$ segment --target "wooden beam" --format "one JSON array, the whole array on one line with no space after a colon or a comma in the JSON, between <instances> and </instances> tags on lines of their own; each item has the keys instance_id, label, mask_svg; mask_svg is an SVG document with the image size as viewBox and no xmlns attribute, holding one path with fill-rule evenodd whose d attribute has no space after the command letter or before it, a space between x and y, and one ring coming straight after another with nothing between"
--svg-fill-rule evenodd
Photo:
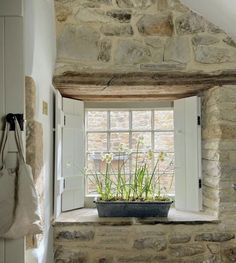
<instances>
[{"instance_id":1,"label":"wooden beam","mask_svg":"<svg viewBox=\"0 0 236 263\"><path fill-rule=\"evenodd\" d=\"M170 100L189 96L197 94L202 91L215 86L230 84L236 84L236 71L228 71L226 72L218 71L210 74L201 72L195 73L186 73L182 72L168 73L139 72L129 73L87 73L67 72L61 75L54 77L54 84L56 88L60 90L61 94L65 97L74 98L84 100L124 100L136 100L140 99L151 100L163 99Z\"/></svg>"}]
</instances>

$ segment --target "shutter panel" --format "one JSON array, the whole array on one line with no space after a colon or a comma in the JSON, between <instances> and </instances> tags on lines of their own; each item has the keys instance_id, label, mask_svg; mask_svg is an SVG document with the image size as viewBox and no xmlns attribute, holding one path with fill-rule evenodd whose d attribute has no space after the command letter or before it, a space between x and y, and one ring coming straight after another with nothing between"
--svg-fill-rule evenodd
<instances>
[{"instance_id":1,"label":"shutter panel","mask_svg":"<svg viewBox=\"0 0 236 263\"><path fill-rule=\"evenodd\" d=\"M202 209L202 190L199 186L199 180L201 180L201 127L199 123L201 116L201 105L200 98L195 96L178 100L174 102L174 124L175 134L174 138L175 144L175 203L176 209L187 211L198 211Z\"/></svg>"},{"instance_id":2,"label":"shutter panel","mask_svg":"<svg viewBox=\"0 0 236 263\"><path fill-rule=\"evenodd\" d=\"M62 132L63 143L62 160L62 167L64 182L64 190L62 194L62 211L66 211L74 209L84 207L84 162L85 158L84 147L84 103L80 101L71 99L63 98L64 125Z\"/></svg>"},{"instance_id":3,"label":"shutter panel","mask_svg":"<svg viewBox=\"0 0 236 263\"><path fill-rule=\"evenodd\" d=\"M59 216L61 212L61 208L62 196L64 182L62 174L62 130L64 123L64 114L62 108L62 97L58 90L57 92L56 90L55 109L55 165L54 186L54 213L55 217Z\"/></svg>"}]
</instances>

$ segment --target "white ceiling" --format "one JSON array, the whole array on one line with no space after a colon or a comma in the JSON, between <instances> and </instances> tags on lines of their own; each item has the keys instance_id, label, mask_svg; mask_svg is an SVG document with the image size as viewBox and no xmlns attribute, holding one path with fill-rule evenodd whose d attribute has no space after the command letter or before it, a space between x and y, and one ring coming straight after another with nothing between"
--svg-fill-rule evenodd
<instances>
[{"instance_id":1,"label":"white ceiling","mask_svg":"<svg viewBox=\"0 0 236 263\"><path fill-rule=\"evenodd\" d=\"M181 0L181 2L187 6L192 10L206 18L209 21L213 23L219 27L227 33L236 41L236 0Z\"/></svg>"}]
</instances>

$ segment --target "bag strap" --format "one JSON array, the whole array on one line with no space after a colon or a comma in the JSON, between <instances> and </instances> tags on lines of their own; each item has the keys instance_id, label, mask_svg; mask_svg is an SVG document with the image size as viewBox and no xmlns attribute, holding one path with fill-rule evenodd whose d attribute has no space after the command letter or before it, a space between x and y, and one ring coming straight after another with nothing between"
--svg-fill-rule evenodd
<instances>
[{"instance_id":1,"label":"bag strap","mask_svg":"<svg viewBox=\"0 0 236 263\"><path fill-rule=\"evenodd\" d=\"M16 142L18 150L19 159L24 162L25 162L24 154L24 150L22 136L21 130L17 119L15 117L14 121L15 125L15 134Z\"/></svg>"},{"instance_id":2,"label":"bag strap","mask_svg":"<svg viewBox=\"0 0 236 263\"><path fill-rule=\"evenodd\" d=\"M8 122L6 122L5 127L4 133L1 146L0 151L0 167L3 168L5 167L5 163L6 157L8 153L8 140L10 128L10 126Z\"/></svg>"}]
</instances>

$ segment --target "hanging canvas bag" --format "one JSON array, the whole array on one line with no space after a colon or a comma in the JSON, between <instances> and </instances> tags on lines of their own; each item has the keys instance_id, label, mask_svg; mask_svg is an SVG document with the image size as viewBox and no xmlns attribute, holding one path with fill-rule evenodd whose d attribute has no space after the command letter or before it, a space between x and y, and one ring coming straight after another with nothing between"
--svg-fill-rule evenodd
<instances>
[{"instance_id":1,"label":"hanging canvas bag","mask_svg":"<svg viewBox=\"0 0 236 263\"><path fill-rule=\"evenodd\" d=\"M18 150L18 159L19 165L16 174L16 205L14 218L13 223L10 228L3 236L4 238L13 239L17 239L25 236L29 234L38 234L42 232L41 221L38 202L38 196L34 184L32 174L32 170L30 166L26 164L24 157L22 137L20 127L17 120L15 118L15 134L16 142Z\"/></svg>"},{"instance_id":2,"label":"hanging canvas bag","mask_svg":"<svg viewBox=\"0 0 236 263\"><path fill-rule=\"evenodd\" d=\"M9 124L10 123L6 122L5 128L0 149L0 236L1 236L8 231L12 224L13 223L15 207L15 193L16 173L14 170L6 168L6 158L8 151L8 146L9 128Z\"/></svg>"}]
</instances>

